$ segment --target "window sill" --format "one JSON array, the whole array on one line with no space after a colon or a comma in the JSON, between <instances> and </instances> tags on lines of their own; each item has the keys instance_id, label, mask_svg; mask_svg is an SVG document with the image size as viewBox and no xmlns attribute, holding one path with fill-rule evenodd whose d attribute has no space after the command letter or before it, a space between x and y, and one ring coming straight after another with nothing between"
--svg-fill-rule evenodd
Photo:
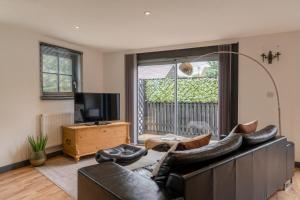
<instances>
[{"instance_id":1,"label":"window sill","mask_svg":"<svg viewBox=\"0 0 300 200\"><path fill-rule=\"evenodd\" d=\"M46 95L44 95L39 98L42 100L74 100L74 96L54 96L50 95L52 96L48 95L50 96Z\"/></svg>"}]
</instances>

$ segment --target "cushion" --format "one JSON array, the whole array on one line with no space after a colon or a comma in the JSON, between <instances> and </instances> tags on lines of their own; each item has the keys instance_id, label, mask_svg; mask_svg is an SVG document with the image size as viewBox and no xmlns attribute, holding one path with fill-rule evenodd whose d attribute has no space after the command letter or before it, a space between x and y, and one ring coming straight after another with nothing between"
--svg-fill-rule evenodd
<instances>
[{"instance_id":1,"label":"cushion","mask_svg":"<svg viewBox=\"0 0 300 200\"><path fill-rule=\"evenodd\" d=\"M260 143L265 142L275 137L278 131L277 127L273 125L270 125L258 131L243 135L243 143L246 145L255 145Z\"/></svg>"},{"instance_id":2,"label":"cushion","mask_svg":"<svg viewBox=\"0 0 300 200\"><path fill-rule=\"evenodd\" d=\"M207 134L194 137L191 139L184 140L178 143L176 150L189 150L199 148L203 146L208 145L211 138L211 133Z\"/></svg>"},{"instance_id":3,"label":"cushion","mask_svg":"<svg viewBox=\"0 0 300 200\"><path fill-rule=\"evenodd\" d=\"M158 137L150 138L146 140L145 141L144 146L145 144L145 148L150 149L156 150L159 151L165 151L165 152L169 150L171 146L172 146L180 141L187 139L188 138L172 134L169 134Z\"/></svg>"},{"instance_id":4,"label":"cushion","mask_svg":"<svg viewBox=\"0 0 300 200\"><path fill-rule=\"evenodd\" d=\"M256 121L249 122L245 124L239 124L234 128L234 132L236 133L239 133L248 134L256 131L258 123L258 120L254 120Z\"/></svg>"}]
</instances>

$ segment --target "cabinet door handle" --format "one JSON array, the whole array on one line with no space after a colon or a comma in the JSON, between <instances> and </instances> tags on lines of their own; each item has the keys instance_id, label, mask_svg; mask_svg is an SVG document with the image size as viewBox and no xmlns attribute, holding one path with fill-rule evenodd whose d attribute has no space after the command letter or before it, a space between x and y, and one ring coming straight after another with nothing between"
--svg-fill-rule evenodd
<instances>
[{"instance_id":1,"label":"cabinet door handle","mask_svg":"<svg viewBox=\"0 0 300 200\"><path fill-rule=\"evenodd\" d=\"M66 139L65 141L67 145L70 145L71 144L71 140L70 139Z\"/></svg>"}]
</instances>

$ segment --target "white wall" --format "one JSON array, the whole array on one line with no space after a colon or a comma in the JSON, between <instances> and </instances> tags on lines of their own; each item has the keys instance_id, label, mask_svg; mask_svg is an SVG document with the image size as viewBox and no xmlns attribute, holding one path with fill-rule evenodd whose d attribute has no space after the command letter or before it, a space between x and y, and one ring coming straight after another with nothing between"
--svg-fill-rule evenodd
<instances>
[{"instance_id":1,"label":"white wall","mask_svg":"<svg viewBox=\"0 0 300 200\"><path fill-rule=\"evenodd\" d=\"M102 77L103 63L102 53L98 50L78 45L72 44L44 36L40 34L24 29L6 25L0 24L0 109L0 145L1 149L0 156L0 167L17 162L22 161L28 158L29 150L26 136L39 133L39 125L38 116L42 113L72 112L74 102L71 100L50 101L40 100L40 87L39 42L41 41L69 48L83 52L83 87L84 91L97 92L103 91L103 79Z\"/></svg>"},{"instance_id":2,"label":"white wall","mask_svg":"<svg viewBox=\"0 0 300 200\"><path fill-rule=\"evenodd\" d=\"M143 49L135 51L112 53L108 53L104 54L104 88L108 91L120 92L122 97L121 108L122 106L121 114L124 118L124 109L125 105L124 98L125 93L124 64L124 55L127 53L137 53L151 51L165 50L187 48L229 43L235 42L239 42L240 52L250 55L261 61L260 55L264 52L271 50L275 51L279 50L282 54L279 62L275 60L272 65L265 64L274 76L279 88L281 102L283 134L287 136L289 140L295 141L296 146L296 160L300 162L300 138L297 134L297 124L300 123L300 117L298 114L300 110L299 101L300 103L300 93L297 88L300 83L300 71L298 58L300 42L300 32L285 33L261 36L222 41L216 41L181 45L148 49ZM269 124L277 124L277 113L275 97L267 97L268 92L274 92L271 82L266 75L258 65L240 56L239 65L239 122L243 123L254 119L258 119L260 128Z\"/></svg>"}]
</instances>

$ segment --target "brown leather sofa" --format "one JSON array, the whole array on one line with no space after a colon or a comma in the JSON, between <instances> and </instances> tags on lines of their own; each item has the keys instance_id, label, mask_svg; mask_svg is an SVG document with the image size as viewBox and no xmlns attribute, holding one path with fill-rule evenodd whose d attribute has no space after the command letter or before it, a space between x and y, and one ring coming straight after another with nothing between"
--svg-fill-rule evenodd
<instances>
[{"instance_id":1,"label":"brown leather sofa","mask_svg":"<svg viewBox=\"0 0 300 200\"><path fill-rule=\"evenodd\" d=\"M85 200L159 200L174 199L197 200L201 199L206 200L263 200L268 198L276 191L284 188L284 184L293 177L294 169L294 144L287 141L286 137L276 137L265 142L251 146L243 145L237 150L228 154L200 163L194 163L176 168L170 171L168 175L165 187L159 187L157 183L151 179L128 170L118 164L111 162L104 163L83 168L78 171L78 200Z\"/></svg>"}]
</instances>

